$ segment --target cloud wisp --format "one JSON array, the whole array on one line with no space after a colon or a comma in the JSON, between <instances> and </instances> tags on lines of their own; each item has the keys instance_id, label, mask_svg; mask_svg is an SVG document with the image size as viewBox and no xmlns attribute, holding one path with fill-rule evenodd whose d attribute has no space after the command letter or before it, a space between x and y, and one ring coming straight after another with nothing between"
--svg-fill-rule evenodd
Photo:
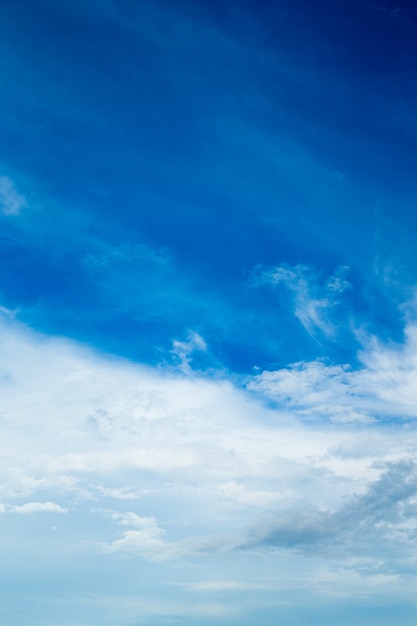
<instances>
[{"instance_id":1,"label":"cloud wisp","mask_svg":"<svg viewBox=\"0 0 417 626\"><path fill-rule=\"evenodd\" d=\"M319 333L331 338L335 335L336 329L332 321L332 315L335 309L340 302L343 293L352 287L347 278L348 267L338 267L334 274L323 281L315 268L310 265L300 264L293 266L286 264L281 264L271 268L257 267L253 274L253 284L257 286L265 285L278 288L282 285L292 294L294 314L307 332L314 337Z\"/></svg>"},{"instance_id":2,"label":"cloud wisp","mask_svg":"<svg viewBox=\"0 0 417 626\"><path fill-rule=\"evenodd\" d=\"M17 191L13 182L8 176L0 176L0 212L6 216L18 216L23 209L27 207L27 202L24 196Z\"/></svg>"},{"instance_id":3,"label":"cloud wisp","mask_svg":"<svg viewBox=\"0 0 417 626\"><path fill-rule=\"evenodd\" d=\"M64 508L57 504L52 502L29 502L22 505L2 505L3 509L3 512L17 513L18 514L27 515L35 513L59 513L61 514L68 513L68 509Z\"/></svg>"},{"instance_id":4,"label":"cloud wisp","mask_svg":"<svg viewBox=\"0 0 417 626\"><path fill-rule=\"evenodd\" d=\"M324 418L337 422L364 422L378 420L410 421L417 418L417 392L415 382L417 375L417 335L415 326L411 325L406 328L404 344L385 344L374 337L362 335L362 347L358 354L359 366L355 369L349 364L335 364L325 359L295 363L288 367L273 371L265 371L251 378L248 382L248 388L281 405L291 406L302 419L313 420Z\"/></svg>"}]
</instances>

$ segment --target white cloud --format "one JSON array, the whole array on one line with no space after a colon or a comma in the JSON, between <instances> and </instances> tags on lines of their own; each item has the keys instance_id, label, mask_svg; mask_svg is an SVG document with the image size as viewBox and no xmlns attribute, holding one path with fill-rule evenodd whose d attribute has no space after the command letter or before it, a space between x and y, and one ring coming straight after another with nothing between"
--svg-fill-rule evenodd
<instances>
[{"instance_id":1,"label":"white cloud","mask_svg":"<svg viewBox=\"0 0 417 626\"><path fill-rule=\"evenodd\" d=\"M119 525L129 527L122 534L121 538L101 547L105 552L125 552L131 554L135 554L151 560L171 556L170 553L175 552L175 545L171 544L164 540L165 531L159 527L154 517L141 517L131 512L124 514L112 513L112 518L116 520Z\"/></svg>"},{"instance_id":2,"label":"white cloud","mask_svg":"<svg viewBox=\"0 0 417 626\"><path fill-rule=\"evenodd\" d=\"M24 196L18 193L11 179L6 176L0 176L0 211L5 215L19 215L22 209L27 206L27 202Z\"/></svg>"},{"instance_id":3,"label":"white cloud","mask_svg":"<svg viewBox=\"0 0 417 626\"><path fill-rule=\"evenodd\" d=\"M148 489L138 490L132 490L128 487L116 488L109 488L102 485L91 485L90 488L96 491L100 496L109 497L118 500L135 500L143 497L152 491Z\"/></svg>"},{"instance_id":4,"label":"white cloud","mask_svg":"<svg viewBox=\"0 0 417 626\"><path fill-rule=\"evenodd\" d=\"M139 556L150 561L181 559L185 557L191 557L223 551L231 551L236 543L226 536L216 537L187 537L173 541L165 538L167 534L166 530L160 527L155 517L142 517L132 512L122 513L108 511L107 513L117 524L126 528L121 534L120 538L106 544L101 544L101 549L107 553L116 552Z\"/></svg>"},{"instance_id":5,"label":"white cloud","mask_svg":"<svg viewBox=\"0 0 417 626\"><path fill-rule=\"evenodd\" d=\"M330 337L334 335L335 329L330 314L340 301L341 294L352 286L345 277L349 268L342 266L336 269L335 273L323 281L319 274L313 266L301 264L293 266L286 264L282 264L271 268L258 267L254 275L254 285L269 285L276 287L283 285L292 293L293 297L294 314L309 334L313 336L319 331Z\"/></svg>"},{"instance_id":6,"label":"white cloud","mask_svg":"<svg viewBox=\"0 0 417 626\"><path fill-rule=\"evenodd\" d=\"M369 410L369 395L365 397L361 396L360 389L357 382L358 376L348 365L334 365L323 360L318 360L311 362L298 362L289 367L274 371L265 371L249 380L248 388L278 402L284 406L290 406L303 419L312 421L325 418L338 422L368 422L373 421L373 417Z\"/></svg>"},{"instance_id":7,"label":"white cloud","mask_svg":"<svg viewBox=\"0 0 417 626\"><path fill-rule=\"evenodd\" d=\"M59 505L52 502L30 502L23 505L17 505L8 507L9 512L21 514L28 514L44 512L59 513L68 513L68 509L64 508Z\"/></svg>"},{"instance_id":8,"label":"white cloud","mask_svg":"<svg viewBox=\"0 0 417 626\"><path fill-rule=\"evenodd\" d=\"M324 360L296 363L288 367L273 371L265 371L249 380L248 388L258 392L265 397L276 401L283 406L290 406L304 419L320 419L324 417L337 422L364 422L382 418L404 420L417 418L417 327L411 325L405 330L406 342L399 345L391 344L385 345L373 337L362 337L363 347L358 356L362 365L354 371L349 364L336 365Z\"/></svg>"},{"instance_id":9,"label":"white cloud","mask_svg":"<svg viewBox=\"0 0 417 626\"><path fill-rule=\"evenodd\" d=\"M87 546L101 546L102 558L133 555L167 569L178 560L224 563L227 558L243 559L251 551L252 566L245 565L245 583L252 585L266 555L285 557L298 566L284 584L296 586L304 554L324 560L337 554L342 564L357 556L363 541L366 545L366 557L371 560L378 553L383 564L371 575L403 576L407 562L417 578L417 567L410 565L410 546L414 546L414 458L417 445L415 381L417 377L416 332L411 326L403 346L386 345L371 339L364 340L359 370L323 361L296 364L273 372L264 372L247 381L248 390L236 387L223 375L211 378L166 369L144 367L94 353L71 342L30 332L10 317L0 319L1 448L0 467L0 493L2 502L27 502L22 505L2 504L2 512L71 511L71 532ZM57 535L73 546L74 538L62 527ZM116 501L118 509L105 516L97 510L113 509ZM338 585L329 577L326 589ZM225 580L237 580L232 570ZM389 555L391 549L396 551L395 562Z\"/></svg>"},{"instance_id":10,"label":"white cloud","mask_svg":"<svg viewBox=\"0 0 417 626\"><path fill-rule=\"evenodd\" d=\"M172 346L171 352L177 360L182 371L186 373L191 373L191 369L190 364L192 360L192 356L194 352L207 352L207 346L205 341L199 334L194 331L188 331L188 341L182 341L174 340Z\"/></svg>"}]
</instances>

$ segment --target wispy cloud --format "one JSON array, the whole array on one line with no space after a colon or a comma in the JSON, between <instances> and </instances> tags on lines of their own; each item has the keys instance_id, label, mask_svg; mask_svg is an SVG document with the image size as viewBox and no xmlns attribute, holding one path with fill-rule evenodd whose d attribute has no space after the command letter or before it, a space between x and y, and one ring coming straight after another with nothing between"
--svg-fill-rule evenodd
<instances>
[{"instance_id":1,"label":"wispy cloud","mask_svg":"<svg viewBox=\"0 0 417 626\"><path fill-rule=\"evenodd\" d=\"M267 285L277 288L282 285L287 288L292 295L294 314L308 333L314 337L318 331L331 338L335 333L335 326L332 319L332 312L339 305L342 294L352 286L347 279L348 268L344 266L338 268L333 275L323 280L320 274L313 266L301 264L293 266L286 264L281 264L271 268L257 267L252 275L255 286Z\"/></svg>"},{"instance_id":2,"label":"wispy cloud","mask_svg":"<svg viewBox=\"0 0 417 626\"><path fill-rule=\"evenodd\" d=\"M17 191L12 180L6 176L0 176L0 211L5 215L12 215L16 216L20 214L22 210L27 207L27 202L24 196Z\"/></svg>"},{"instance_id":3,"label":"wispy cloud","mask_svg":"<svg viewBox=\"0 0 417 626\"><path fill-rule=\"evenodd\" d=\"M204 339L195 331L189 331L188 334L187 341L174 340L172 346L171 352L179 364L182 371L186 373L190 373L191 369L190 365L193 357L193 353L198 352L207 352L207 345Z\"/></svg>"},{"instance_id":4,"label":"wispy cloud","mask_svg":"<svg viewBox=\"0 0 417 626\"><path fill-rule=\"evenodd\" d=\"M204 592L208 593L217 592L238 592L257 591L265 588L265 585L259 584L249 583L237 580L209 580L209 581L181 583L181 586L192 592Z\"/></svg>"},{"instance_id":5,"label":"wispy cloud","mask_svg":"<svg viewBox=\"0 0 417 626\"><path fill-rule=\"evenodd\" d=\"M316 419L325 418L336 422L351 421L364 422L387 418L402 421L417 418L417 391L415 383L417 372L417 330L413 324L405 329L405 341L400 344L391 343L386 344L371 336L361 335L362 348L358 354L360 365L355 370L348 364L336 364L326 360L319 360L296 363L288 367L272 371L265 371L251 378L248 382L248 388L282 405L288 405L294 408L303 419Z\"/></svg>"},{"instance_id":6,"label":"wispy cloud","mask_svg":"<svg viewBox=\"0 0 417 626\"><path fill-rule=\"evenodd\" d=\"M300 362L275 371L266 371L248 380L248 389L252 390L265 397L273 400L282 406L291 406L304 420L328 419L335 422L367 422L372 421L376 418L369 409L369 399L372 392L371 388L363 398L358 385L358 374L352 370L349 365L338 365L322 360L308 362Z\"/></svg>"},{"instance_id":7,"label":"wispy cloud","mask_svg":"<svg viewBox=\"0 0 417 626\"><path fill-rule=\"evenodd\" d=\"M21 505L5 505L4 512L16 513L26 515L34 513L42 513L46 512L51 513L68 513L68 509L64 508L57 504L52 502L31 502Z\"/></svg>"},{"instance_id":8,"label":"wispy cloud","mask_svg":"<svg viewBox=\"0 0 417 626\"><path fill-rule=\"evenodd\" d=\"M403 9L376 11L362 3L326 3L326 12L311 2L302 21L295 3L230 3L112 0L14 3L2 1L0 73L3 81L0 135L4 165L0 179L1 256L0 311L0 507L2 530L0 624L43 626L210 624L361 624L370 619L385 626L414 624L417 604L417 325L413 305L398 307L414 290L416 200L414 159L415 42Z\"/></svg>"}]
</instances>

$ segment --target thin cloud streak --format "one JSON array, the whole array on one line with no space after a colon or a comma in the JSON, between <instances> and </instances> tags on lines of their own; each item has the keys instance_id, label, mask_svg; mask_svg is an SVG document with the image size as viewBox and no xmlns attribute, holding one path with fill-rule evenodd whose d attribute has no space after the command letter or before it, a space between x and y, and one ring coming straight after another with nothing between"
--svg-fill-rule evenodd
<instances>
[{"instance_id":1,"label":"thin cloud streak","mask_svg":"<svg viewBox=\"0 0 417 626\"><path fill-rule=\"evenodd\" d=\"M334 310L340 303L342 294L352 287L346 277L349 267L340 267L336 269L335 273L323 281L313 266L300 264L293 266L282 264L272 268L257 267L253 274L253 282L254 286L269 285L274 288L285 286L293 296L294 315L310 335L315 337L319 331L328 337L334 337L336 330L336 326L332 321Z\"/></svg>"},{"instance_id":2,"label":"thin cloud streak","mask_svg":"<svg viewBox=\"0 0 417 626\"><path fill-rule=\"evenodd\" d=\"M0 212L7 216L19 216L22 210L27 207L27 203L26 198L17 191L13 182L8 176L0 176Z\"/></svg>"}]
</instances>

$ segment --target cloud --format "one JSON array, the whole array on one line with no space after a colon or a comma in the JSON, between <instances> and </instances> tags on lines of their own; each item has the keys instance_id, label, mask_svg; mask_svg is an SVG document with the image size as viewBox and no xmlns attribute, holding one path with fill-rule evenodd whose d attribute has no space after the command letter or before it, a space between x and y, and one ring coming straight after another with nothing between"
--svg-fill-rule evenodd
<instances>
[{"instance_id":1,"label":"cloud","mask_svg":"<svg viewBox=\"0 0 417 626\"><path fill-rule=\"evenodd\" d=\"M347 266L341 266L336 269L335 273L323 281L315 268L310 265L300 264L293 266L286 264L281 264L272 268L257 267L253 275L253 285L269 285L276 288L282 285L288 289L293 297L294 314L304 328L310 335L315 336L318 331L329 337L334 337L335 329L332 319L332 312L339 305L342 294L352 286L346 278L348 270Z\"/></svg>"},{"instance_id":2,"label":"cloud","mask_svg":"<svg viewBox=\"0 0 417 626\"><path fill-rule=\"evenodd\" d=\"M335 422L372 422L374 418L368 408L369 400L369 393L365 400L360 394L356 374L348 364L337 365L324 360L318 360L310 362L299 362L285 368L274 371L266 371L248 380L248 389L252 390L263 396L273 400L281 405L289 406L295 410L299 416L308 421L325 418Z\"/></svg>"},{"instance_id":3,"label":"cloud","mask_svg":"<svg viewBox=\"0 0 417 626\"><path fill-rule=\"evenodd\" d=\"M2 502L27 502L17 505L2 504L3 513L71 512L71 530L62 528L53 535L91 559L95 549L112 563L121 555L138 559L138 568L160 567L168 581L176 578L170 570L180 562L195 567L213 567L213 572L237 559L252 560L244 566L246 584L257 584L265 559L285 558L295 568L284 584L293 589L299 584L299 571L305 571L307 557L332 562L336 555L342 567L356 575L362 565L348 564L362 555L383 562L371 575L396 575L403 579L407 568L417 570L409 561L415 542L414 533L417 429L413 421L414 382L416 374L415 330L410 325L404 345L383 344L371 338L363 339L360 368L323 360L302 363L232 381L225 371L193 374L192 362L186 372L171 366L147 367L98 353L61 338L34 333L8 316L0 317L0 362L2 455L0 461L0 493ZM338 588L337 577L328 576L325 589ZM223 571L225 580L237 580L236 571ZM21 515L19 524L30 518Z\"/></svg>"},{"instance_id":4,"label":"cloud","mask_svg":"<svg viewBox=\"0 0 417 626\"><path fill-rule=\"evenodd\" d=\"M142 242L141 244L127 244L119 246L107 247L104 252L89 253L86 255L83 262L87 270L92 273L98 273L102 270L115 267L119 268L124 272L132 266L136 265L154 268L166 268L170 263L170 258L165 251L157 251Z\"/></svg>"},{"instance_id":5,"label":"cloud","mask_svg":"<svg viewBox=\"0 0 417 626\"><path fill-rule=\"evenodd\" d=\"M63 514L68 513L68 509L64 508L59 505L52 502L30 502L22 505L9 506L6 510L12 513L24 514L24 515L28 514L44 512L59 513Z\"/></svg>"},{"instance_id":6,"label":"cloud","mask_svg":"<svg viewBox=\"0 0 417 626\"><path fill-rule=\"evenodd\" d=\"M0 315L12 319L16 318L16 316L19 311L19 309L15 309L13 310L3 306L0 306Z\"/></svg>"},{"instance_id":7,"label":"cloud","mask_svg":"<svg viewBox=\"0 0 417 626\"><path fill-rule=\"evenodd\" d=\"M401 461L393 464L387 464L383 473L378 479L369 485L365 493L353 496L347 504L334 511L315 508L304 508L291 511L282 511L277 514L276 520L265 526L257 529L244 545L246 549L273 546L308 551L321 551L328 554L343 554L345 558L349 554L372 556L376 554L376 544L380 559L388 558L395 550L398 558L404 558L413 554L417 543L417 468L413 461Z\"/></svg>"},{"instance_id":8,"label":"cloud","mask_svg":"<svg viewBox=\"0 0 417 626\"><path fill-rule=\"evenodd\" d=\"M362 347L358 354L360 366L354 369L348 364L335 364L330 361L321 359L313 361L295 363L288 367L273 371L265 371L248 380L248 388L282 406L290 406L305 420L328 419L337 422L364 422L387 418L401 421L417 418L417 389L415 383L417 372L417 326L409 325L405 330L405 342L398 344L385 344L373 336L361 335Z\"/></svg>"},{"instance_id":9,"label":"cloud","mask_svg":"<svg viewBox=\"0 0 417 626\"><path fill-rule=\"evenodd\" d=\"M120 526L132 527L122 533L122 537L114 541L107 545L103 545L102 548L105 552L125 552L131 554L135 554L152 560L167 556L172 548L163 538L165 531L159 527L154 517L141 517L131 512L124 514L112 512L111 516Z\"/></svg>"},{"instance_id":10,"label":"cloud","mask_svg":"<svg viewBox=\"0 0 417 626\"><path fill-rule=\"evenodd\" d=\"M27 202L24 196L18 193L11 179L6 176L0 176L0 211L5 215L12 215L16 216L20 214L21 210L27 206Z\"/></svg>"},{"instance_id":11,"label":"cloud","mask_svg":"<svg viewBox=\"0 0 417 626\"><path fill-rule=\"evenodd\" d=\"M227 538L211 537L188 537L174 541L165 539L166 530L160 527L155 517L142 517L132 512L122 513L108 510L107 514L119 525L128 528L121 533L121 537L109 543L100 546L104 552L119 552L139 556L148 560L167 560L189 558L197 555L208 554L231 549Z\"/></svg>"},{"instance_id":12,"label":"cloud","mask_svg":"<svg viewBox=\"0 0 417 626\"><path fill-rule=\"evenodd\" d=\"M214 592L231 592L229 591L238 592L256 591L261 589L265 589L265 585L249 583L237 580L211 580L209 581L195 582L185 583L181 583L182 586L189 591L194 592L205 592L209 593Z\"/></svg>"},{"instance_id":13,"label":"cloud","mask_svg":"<svg viewBox=\"0 0 417 626\"><path fill-rule=\"evenodd\" d=\"M381 562L390 557L395 549L399 560L410 557L417 545L417 467L413 461L408 460L395 463L386 463L378 479L370 483L363 494L355 494L338 509L319 508L298 503L291 509L276 506L276 518L253 529L247 535L242 528L232 536L190 537L175 542L164 540L165 531L160 528L154 518L144 518L130 512L126 514L112 513L112 517L120 525L130 527L120 538L103 547L106 552L115 551L138 555L151 560L180 558L263 549L279 548L329 556L340 554L345 560L352 555L374 557L377 549ZM214 586L209 584L207 589L214 590Z\"/></svg>"},{"instance_id":14,"label":"cloud","mask_svg":"<svg viewBox=\"0 0 417 626\"><path fill-rule=\"evenodd\" d=\"M193 353L198 352L207 352L207 345L203 338L199 334L194 331L188 331L188 341L182 341L174 340L172 346L171 352L179 364L182 371L189 374L191 370L190 364L192 360Z\"/></svg>"},{"instance_id":15,"label":"cloud","mask_svg":"<svg viewBox=\"0 0 417 626\"><path fill-rule=\"evenodd\" d=\"M136 490L132 491L129 487L115 488L110 488L100 485L92 485L91 488L95 490L102 496L109 497L118 500L135 500L145 496L151 491L149 490Z\"/></svg>"}]
</instances>

